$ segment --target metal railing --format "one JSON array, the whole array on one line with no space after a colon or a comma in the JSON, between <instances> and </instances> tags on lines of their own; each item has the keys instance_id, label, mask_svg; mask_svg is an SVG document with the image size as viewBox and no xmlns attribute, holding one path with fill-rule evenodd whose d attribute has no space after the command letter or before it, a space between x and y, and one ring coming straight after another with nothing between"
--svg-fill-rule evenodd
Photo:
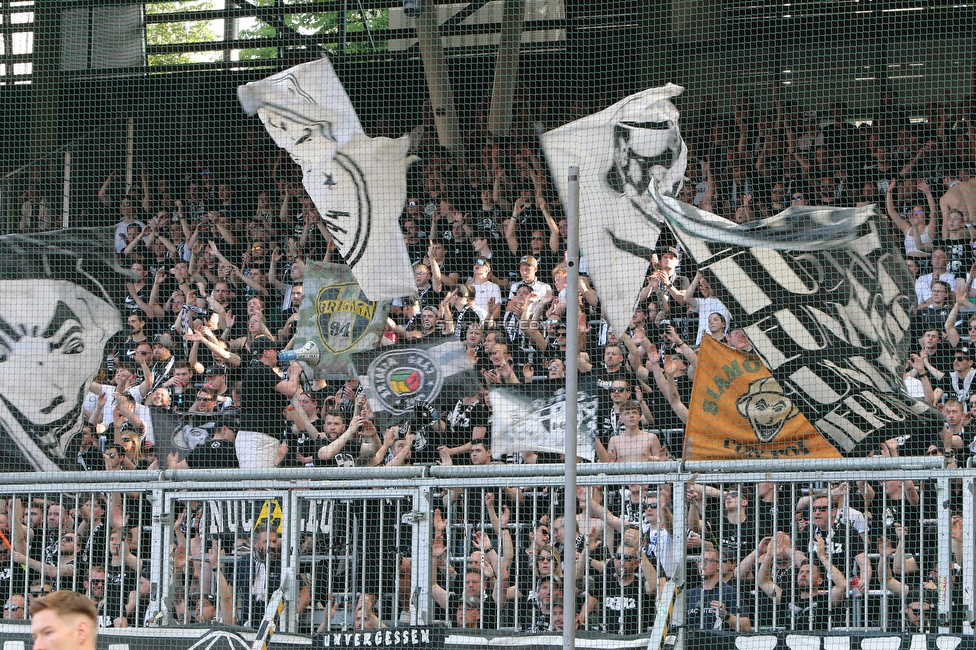
<instances>
[{"instance_id":1,"label":"metal railing","mask_svg":"<svg viewBox=\"0 0 976 650\"><path fill-rule=\"evenodd\" d=\"M646 634L653 625L657 599L668 581L679 586L671 628L720 627L741 632L775 629L871 629L973 633L975 471L937 469L940 458L794 462L795 471L770 473L768 463L699 463L599 464L578 466L578 548L566 551L559 543L563 503L561 466L422 467L319 470L189 471L6 475L0 483L7 526L0 529L12 545L0 554L0 569L23 570L25 597L47 587L76 589L98 600L106 627L125 617L129 626L172 625L215 621L256 627L274 590L283 589L285 600L280 629L293 633L431 624L540 631L558 629L556 603L561 603L560 562L576 560L579 628L615 634ZM721 560L726 610L715 615L707 588L713 559ZM811 561L820 575L814 589L803 575ZM767 567L756 547L772 553ZM811 616L815 604L827 610Z\"/></svg>"}]
</instances>

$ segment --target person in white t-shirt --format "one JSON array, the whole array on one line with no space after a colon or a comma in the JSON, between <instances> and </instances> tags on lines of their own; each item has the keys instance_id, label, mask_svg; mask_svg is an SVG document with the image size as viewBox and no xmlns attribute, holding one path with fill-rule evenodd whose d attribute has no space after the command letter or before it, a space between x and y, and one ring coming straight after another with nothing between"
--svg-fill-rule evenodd
<instances>
[{"instance_id":1,"label":"person in white t-shirt","mask_svg":"<svg viewBox=\"0 0 976 650\"><path fill-rule=\"evenodd\" d=\"M691 311L699 314L699 322L695 345L699 346L704 335L710 333L709 320L714 313L721 316L726 327L730 319L729 311L720 300L715 297L714 293L700 271L690 284L685 294L686 304ZM695 297L696 289L700 291L701 297Z\"/></svg>"},{"instance_id":2,"label":"person in white t-shirt","mask_svg":"<svg viewBox=\"0 0 976 650\"><path fill-rule=\"evenodd\" d=\"M115 405L115 395L116 391L126 392L132 397L137 405L141 405L145 397L150 391L153 381L153 375L144 358L139 360L142 367L143 381L137 384L138 378L129 366L124 363L116 363L115 372L112 384L102 384L94 380L89 387L89 391L84 400L83 408L87 417L95 411L98 397L104 394L106 399L102 407L102 414L101 423L108 425L112 424Z\"/></svg>"},{"instance_id":3,"label":"person in white t-shirt","mask_svg":"<svg viewBox=\"0 0 976 650\"><path fill-rule=\"evenodd\" d=\"M489 320L494 320L498 318L501 308L502 297L499 285L489 279L491 275L491 264L489 260L479 257L474 261L473 272L470 284L475 293L474 304L487 312Z\"/></svg>"}]
</instances>

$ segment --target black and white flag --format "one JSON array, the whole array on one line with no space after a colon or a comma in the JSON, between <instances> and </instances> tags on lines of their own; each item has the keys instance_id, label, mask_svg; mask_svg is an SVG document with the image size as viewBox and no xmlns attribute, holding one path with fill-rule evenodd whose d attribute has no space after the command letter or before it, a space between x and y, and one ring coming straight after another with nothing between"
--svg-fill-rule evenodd
<instances>
[{"instance_id":1,"label":"black and white flag","mask_svg":"<svg viewBox=\"0 0 976 650\"><path fill-rule=\"evenodd\" d=\"M549 168L563 203L567 205L568 189L567 169L571 165L579 165L580 244L609 322L617 333L625 332L633 313L664 221L648 192L653 181L664 193L672 193L678 188L687 164L687 150L678 129L678 111L670 100L684 90L678 86L669 84L632 95L601 111L543 134L541 140Z\"/></svg>"},{"instance_id":2,"label":"black and white flag","mask_svg":"<svg viewBox=\"0 0 976 650\"><path fill-rule=\"evenodd\" d=\"M490 393L492 408L492 454L496 459L511 454L528 451L564 454L566 441L566 388L560 388L550 395L535 396L522 390L507 387L493 389ZM577 456L590 461L595 461L594 439L596 435L598 400L594 393L581 388L578 393L577 430Z\"/></svg>"},{"instance_id":3,"label":"black and white flag","mask_svg":"<svg viewBox=\"0 0 976 650\"><path fill-rule=\"evenodd\" d=\"M238 97L246 113L250 115L257 113L276 144L285 149L303 169L303 184L362 289L372 302L417 294L412 268L398 222L406 197L406 171L410 161L408 135L397 139L367 137L351 102L328 59L324 58L291 68L262 80L238 87Z\"/></svg>"},{"instance_id":4,"label":"black and white flag","mask_svg":"<svg viewBox=\"0 0 976 650\"><path fill-rule=\"evenodd\" d=\"M845 456L863 456L885 439L911 437L910 448L918 449L940 430L943 423L937 411L908 396L901 378L901 363L906 357L907 335L915 302L911 277L899 252L884 246L874 219L874 206L833 211L811 208L788 211L767 222L739 226L652 191L653 196L675 233L732 316L732 325L742 328L784 392L816 428ZM793 232L794 244L782 236L783 232Z\"/></svg>"},{"instance_id":5,"label":"black and white flag","mask_svg":"<svg viewBox=\"0 0 976 650\"><path fill-rule=\"evenodd\" d=\"M51 471L80 469L77 459L82 423L82 402L105 357L104 348L112 336L123 327L120 309L125 296L126 271L115 264L114 228L77 228L30 235L0 236L0 465L7 471Z\"/></svg>"}]
</instances>

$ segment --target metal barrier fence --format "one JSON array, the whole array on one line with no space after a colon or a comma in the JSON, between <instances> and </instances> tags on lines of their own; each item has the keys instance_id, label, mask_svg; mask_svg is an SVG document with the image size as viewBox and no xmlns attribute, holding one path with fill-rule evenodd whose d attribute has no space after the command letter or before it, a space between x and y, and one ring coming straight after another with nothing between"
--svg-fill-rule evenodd
<instances>
[{"instance_id":1,"label":"metal barrier fence","mask_svg":"<svg viewBox=\"0 0 976 650\"><path fill-rule=\"evenodd\" d=\"M671 627L720 628L742 632L774 629L972 632L976 471L933 469L942 459L872 460L795 463L796 472L760 473L747 463L739 473L712 464L580 465L576 501L579 536L574 550L562 548L563 479L560 465L292 471L119 473L5 476L0 485L0 529L6 542L0 550L0 585L10 619L32 598L49 589L73 588L97 600L103 626L147 626L215 622L257 627L276 588L285 592L281 628L292 633L433 624L493 629L556 630L575 616L562 610L562 563L575 560L578 628L614 634L647 634L661 609L658 600L669 580L681 585Z\"/></svg>"}]
</instances>

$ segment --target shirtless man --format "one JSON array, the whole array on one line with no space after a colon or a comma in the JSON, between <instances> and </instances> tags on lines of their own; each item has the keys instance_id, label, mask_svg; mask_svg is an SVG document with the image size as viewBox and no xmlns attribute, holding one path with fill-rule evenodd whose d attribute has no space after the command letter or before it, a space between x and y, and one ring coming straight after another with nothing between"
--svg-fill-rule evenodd
<instances>
[{"instance_id":1,"label":"shirtless man","mask_svg":"<svg viewBox=\"0 0 976 650\"><path fill-rule=\"evenodd\" d=\"M967 168L963 167L958 170L956 179L946 176L944 180L947 190L940 200L940 205L943 223L948 223L950 210L961 212L968 221L976 218L976 179L971 179Z\"/></svg>"},{"instance_id":2,"label":"shirtless man","mask_svg":"<svg viewBox=\"0 0 976 650\"><path fill-rule=\"evenodd\" d=\"M620 406L620 415L624 429L622 433L611 437L607 450L611 461L626 463L659 460L666 460L661 444L656 434L644 431L640 428L641 412L639 404L634 401L629 401Z\"/></svg>"}]
</instances>

